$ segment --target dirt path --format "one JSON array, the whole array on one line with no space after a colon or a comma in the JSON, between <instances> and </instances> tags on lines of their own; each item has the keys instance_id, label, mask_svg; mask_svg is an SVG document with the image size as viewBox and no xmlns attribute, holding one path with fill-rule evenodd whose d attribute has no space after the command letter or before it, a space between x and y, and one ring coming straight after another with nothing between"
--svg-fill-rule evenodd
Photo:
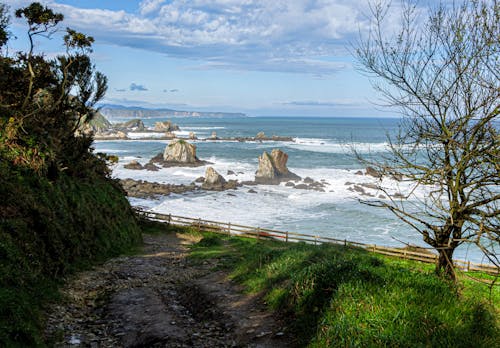
<instances>
[{"instance_id":1,"label":"dirt path","mask_svg":"<svg viewBox=\"0 0 500 348\"><path fill-rule=\"evenodd\" d=\"M225 273L211 271L217 262L192 263L187 259L187 245L195 241L184 235L144 235L144 247L139 255L115 258L91 271L81 273L62 290L66 298L64 303L53 306L50 311L46 334L54 340L57 347L265 347L294 347L293 341L286 332L284 325L266 310L258 298L242 294L240 288L227 279Z\"/></svg>"}]
</instances>

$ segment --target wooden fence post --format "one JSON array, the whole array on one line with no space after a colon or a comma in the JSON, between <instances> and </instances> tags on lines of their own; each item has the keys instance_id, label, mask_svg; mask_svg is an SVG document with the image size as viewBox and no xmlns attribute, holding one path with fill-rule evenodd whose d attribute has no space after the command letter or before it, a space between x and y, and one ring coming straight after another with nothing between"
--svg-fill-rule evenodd
<instances>
[{"instance_id":1,"label":"wooden fence post","mask_svg":"<svg viewBox=\"0 0 500 348\"><path fill-rule=\"evenodd\" d=\"M168 223L170 226L171 222L171 214L169 214L168 217Z\"/></svg>"},{"instance_id":2,"label":"wooden fence post","mask_svg":"<svg viewBox=\"0 0 500 348\"><path fill-rule=\"evenodd\" d=\"M198 230L201 231L201 218L199 218L198 221Z\"/></svg>"},{"instance_id":3,"label":"wooden fence post","mask_svg":"<svg viewBox=\"0 0 500 348\"><path fill-rule=\"evenodd\" d=\"M228 226L228 235L231 236L231 224L229 221Z\"/></svg>"},{"instance_id":4,"label":"wooden fence post","mask_svg":"<svg viewBox=\"0 0 500 348\"><path fill-rule=\"evenodd\" d=\"M258 227L257 230L257 239L260 239L260 227Z\"/></svg>"},{"instance_id":5,"label":"wooden fence post","mask_svg":"<svg viewBox=\"0 0 500 348\"><path fill-rule=\"evenodd\" d=\"M288 242L288 231L286 231L286 235L285 242Z\"/></svg>"}]
</instances>

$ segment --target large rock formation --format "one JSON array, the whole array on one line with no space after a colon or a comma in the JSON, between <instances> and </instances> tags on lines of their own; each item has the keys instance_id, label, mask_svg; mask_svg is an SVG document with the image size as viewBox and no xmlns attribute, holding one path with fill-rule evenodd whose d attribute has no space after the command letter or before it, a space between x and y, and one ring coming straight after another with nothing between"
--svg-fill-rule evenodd
<instances>
[{"instance_id":1,"label":"large rock formation","mask_svg":"<svg viewBox=\"0 0 500 348\"><path fill-rule=\"evenodd\" d=\"M211 167L208 167L206 171L205 177L201 186L202 189L216 191L220 191L232 189L236 189L238 187L243 185L236 180L230 180L226 181L222 176Z\"/></svg>"},{"instance_id":2,"label":"large rock formation","mask_svg":"<svg viewBox=\"0 0 500 348\"><path fill-rule=\"evenodd\" d=\"M143 121L140 119L133 119L123 123L118 123L114 125L115 130L128 131L144 131L145 127Z\"/></svg>"},{"instance_id":3,"label":"large rock formation","mask_svg":"<svg viewBox=\"0 0 500 348\"><path fill-rule=\"evenodd\" d=\"M224 184L226 184L226 180L213 168L212 167L208 167L205 174L205 179L202 185L202 188L208 190L217 190L215 191L223 190Z\"/></svg>"},{"instance_id":4,"label":"large rock formation","mask_svg":"<svg viewBox=\"0 0 500 348\"><path fill-rule=\"evenodd\" d=\"M168 132L179 131L180 129L178 125L174 124L169 120L168 121L160 122L155 122L154 129L155 131Z\"/></svg>"},{"instance_id":5,"label":"large rock formation","mask_svg":"<svg viewBox=\"0 0 500 348\"><path fill-rule=\"evenodd\" d=\"M264 151L263 155L259 157L259 166L257 171L255 175L255 182L259 184L278 184L283 181L294 180L300 180L299 176L289 171L286 165L288 159L288 155L284 152L278 149L273 149L270 155Z\"/></svg>"},{"instance_id":6,"label":"large rock formation","mask_svg":"<svg viewBox=\"0 0 500 348\"><path fill-rule=\"evenodd\" d=\"M195 163L200 160L196 156L196 146L185 141L180 139L177 139L170 142L166 147L164 151L163 157L164 161L171 162L191 163Z\"/></svg>"},{"instance_id":7,"label":"large rock formation","mask_svg":"<svg viewBox=\"0 0 500 348\"><path fill-rule=\"evenodd\" d=\"M174 139L167 145L163 153L164 154L159 154L151 159L150 163L160 163L163 167L182 166L188 166L192 167L204 165L210 162L208 162L199 160L196 155L196 146L182 139Z\"/></svg>"}]
</instances>

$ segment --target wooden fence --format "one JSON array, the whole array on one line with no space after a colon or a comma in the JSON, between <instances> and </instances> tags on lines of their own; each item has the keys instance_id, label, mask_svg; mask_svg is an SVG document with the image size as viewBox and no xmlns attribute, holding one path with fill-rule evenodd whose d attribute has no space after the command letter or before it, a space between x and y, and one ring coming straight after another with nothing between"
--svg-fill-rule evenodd
<instances>
[{"instance_id":1,"label":"wooden fence","mask_svg":"<svg viewBox=\"0 0 500 348\"><path fill-rule=\"evenodd\" d=\"M268 239L286 242L303 242L317 245L327 243L361 248L371 252L392 256L404 259L414 260L429 263L436 263L438 257L435 253L409 250L406 248L398 248L381 246L350 241L343 239L338 239L316 235L313 235L255 227L223 222L186 217L169 214L162 214L135 209L136 213L145 218L152 220L164 222L174 225L195 227L201 231L210 232L260 239ZM453 260L455 267L468 272L473 271L479 271L491 274L498 274L498 268L492 265L473 263L469 261L457 260Z\"/></svg>"}]
</instances>

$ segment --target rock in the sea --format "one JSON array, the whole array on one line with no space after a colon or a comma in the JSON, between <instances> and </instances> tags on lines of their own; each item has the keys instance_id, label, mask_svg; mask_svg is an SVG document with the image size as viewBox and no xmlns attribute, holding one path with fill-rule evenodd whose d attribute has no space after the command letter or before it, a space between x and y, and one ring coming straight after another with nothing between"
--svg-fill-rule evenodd
<instances>
[{"instance_id":1,"label":"rock in the sea","mask_svg":"<svg viewBox=\"0 0 500 348\"><path fill-rule=\"evenodd\" d=\"M171 132L166 132L165 134L165 138L169 139L173 139L177 137L176 136L175 133Z\"/></svg>"},{"instance_id":2,"label":"rock in the sea","mask_svg":"<svg viewBox=\"0 0 500 348\"><path fill-rule=\"evenodd\" d=\"M139 161L133 160L129 163L124 165L124 168L128 169L137 170L141 170L145 168L138 162Z\"/></svg>"},{"instance_id":3,"label":"rock in the sea","mask_svg":"<svg viewBox=\"0 0 500 348\"><path fill-rule=\"evenodd\" d=\"M372 167L368 166L367 168L366 166L366 175L372 176L377 178L381 178L382 176L382 174L376 169Z\"/></svg>"},{"instance_id":4,"label":"rock in the sea","mask_svg":"<svg viewBox=\"0 0 500 348\"><path fill-rule=\"evenodd\" d=\"M205 174L205 179L202 185L202 188L208 190L220 191L224 189L224 185L226 184L226 180L218 173L212 168L214 167L208 167Z\"/></svg>"},{"instance_id":5,"label":"rock in the sea","mask_svg":"<svg viewBox=\"0 0 500 348\"><path fill-rule=\"evenodd\" d=\"M295 185L296 184L290 181L286 183L285 186L290 187L294 187Z\"/></svg>"},{"instance_id":6,"label":"rock in the sea","mask_svg":"<svg viewBox=\"0 0 500 348\"><path fill-rule=\"evenodd\" d=\"M303 182L306 184L310 184L314 183L314 180L312 178L308 177L307 177L303 179Z\"/></svg>"},{"instance_id":7,"label":"rock in the sea","mask_svg":"<svg viewBox=\"0 0 500 348\"><path fill-rule=\"evenodd\" d=\"M265 133L261 131L262 132L257 133L256 137L254 138L258 140L266 139Z\"/></svg>"},{"instance_id":8,"label":"rock in the sea","mask_svg":"<svg viewBox=\"0 0 500 348\"><path fill-rule=\"evenodd\" d=\"M251 193L257 194L256 193L258 192L252 189L250 189L246 192Z\"/></svg>"},{"instance_id":9,"label":"rock in the sea","mask_svg":"<svg viewBox=\"0 0 500 348\"><path fill-rule=\"evenodd\" d=\"M193 182L198 183L202 183L206 180L205 179L202 175L201 177L199 177Z\"/></svg>"},{"instance_id":10,"label":"rock in the sea","mask_svg":"<svg viewBox=\"0 0 500 348\"><path fill-rule=\"evenodd\" d=\"M196 157L196 146L185 141L181 139L175 139L168 144L165 149L163 156L163 160L167 162L188 163L195 163L200 160Z\"/></svg>"},{"instance_id":11,"label":"rock in the sea","mask_svg":"<svg viewBox=\"0 0 500 348\"><path fill-rule=\"evenodd\" d=\"M154 129L156 131L162 131L167 132L178 131L180 130L178 125L174 124L169 120L168 121L160 122L155 122Z\"/></svg>"},{"instance_id":12,"label":"rock in the sea","mask_svg":"<svg viewBox=\"0 0 500 348\"><path fill-rule=\"evenodd\" d=\"M149 171L158 171L159 169L159 167L154 164L149 162L150 163L145 164L143 168Z\"/></svg>"},{"instance_id":13,"label":"rock in the sea","mask_svg":"<svg viewBox=\"0 0 500 348\"><path fill-rule=\"evenodd\" d=\"M278 149L273 149L270 155L265 151L259 158L259 166L257 171L255 175L255 182L259 184L278 184L283 181L296 180L300 180L299 176L289 171L286 165L288 159L288 155L284 152Z\"/></svg>"},{"instance_id":14,"label":"rock in the sea","mask_svg":"<svg viewBox=\"0 0 500 348\"><path fill-rule=\"evenodd\" d=\"M216 140L218 139L216 131L214 131L210 134L212 135L208 138L211 140Z\"/></svg>"},{"instance_id":15,"label":"rock in the sea","mask_svg":"<svg viewBox=\"0 0 500 348\"><path fill-rule=\"evenodd\" d=\"M233 171L232 170L228 170L227 173L227 175L235 175L237 174Z\"/></svg>"},{"instance_id":16,"label":"rock in the sea","mask_svg":"<svg viewBox=\"0 0 500 348\"><path fill-rule=\"evenodd\" d=\"M189 139L192 140L196 140L197 138L196 134L193 132L189 132Z\"/></svg>"},{"instance_id":17,"label":"rock in the sea","mask_svg":"<svg viewBox=\"0 0 500 348\"><path fill-rule=\"evenodd\" d=\"M148 198L152 198L158 195L168 195L171 193L178 193L178 194L186 192L198 190L198 188L194 185L179 185L161 184L154 182L150 182L139 180L125 179L120 181L120 183L129 196L133 197Z\"/></svg>"},{"instance_id":18,"label":"rock in the sea","mask_svg":"<svg viewBox=\"0 0 500 348\"><path fill-rule=\"evenodd\" d=\"M359 170L354 173L357 175L363 175L363 172L360 170Z\"/></svg>"},{"instance_id":19,"label":"rock in the sea","mask_svg":"<svg viewBox=\"0 0 500 348\"><path fill-rule=\"evenodd\" d=\"M133 119L123 123L118 123L114 125L114 128L118 130L133 131L144 131L145 127L143 121L140 119Z\"/></svg>"}]
</instances>

